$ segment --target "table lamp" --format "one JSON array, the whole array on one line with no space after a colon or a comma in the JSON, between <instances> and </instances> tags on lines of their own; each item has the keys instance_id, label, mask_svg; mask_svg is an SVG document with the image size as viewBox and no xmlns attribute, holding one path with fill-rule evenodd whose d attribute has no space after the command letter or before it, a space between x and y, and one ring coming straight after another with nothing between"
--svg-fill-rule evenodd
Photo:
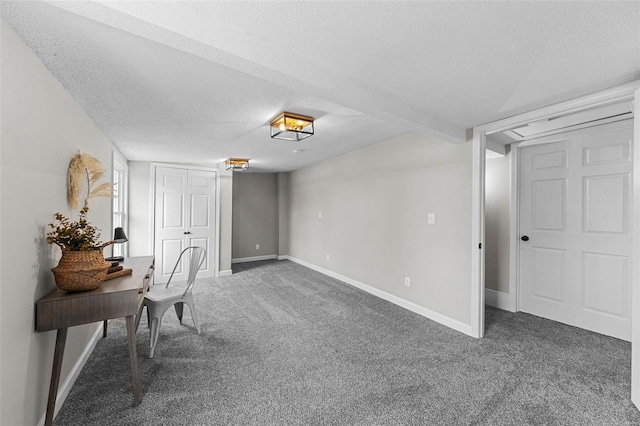
<instances>
[{"instance_id":1,"label":"table lamp","mask_svg":"<svg viewBox=\"0 0 640 426\"><path fill-rule=\"evenodd\" d=\"M119 244L127 242L128 240L124 230L122 227L116 227L114 231L114 235L113 240L114 244ZM104 259L107 261L124 261L124 257L122 256L114 256L110 257Z\"/></svg>"}]
</instances>

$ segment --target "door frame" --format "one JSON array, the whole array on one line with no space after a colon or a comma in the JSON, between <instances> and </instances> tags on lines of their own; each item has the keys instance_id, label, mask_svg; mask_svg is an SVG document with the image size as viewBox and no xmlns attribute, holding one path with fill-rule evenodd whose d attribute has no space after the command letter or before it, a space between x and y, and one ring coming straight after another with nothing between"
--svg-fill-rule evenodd
<instances>
[{"instance_id":1,"label":"door frame","mask_svg":"<svg viewBox=\"0 0 640 426\"><path fill-rule=\"evenodd\" d=\"M214 218L215 230L216 234L214 244L215 249L214 260L214 276L219 277L220 257L220 175L217 168L213 167L193 166L182 164L152 162L151 167L150 192L151 190L150 202L152 207L151 210L150 230L152 251L155 251L155 221L156 217L155 206L156 172L158 167L205 171L209 171L215 173L215 192L214 196L215 200Z\"/></svg>"},{"instance_id":2,"label":"door frame","mask_svg":"<svg viewBox=\"0 0 640 426\"><path fill-rule=\"evenodd\" d=\"M472 152L472 191L471 286L470 326L472 336L479 338L484 337L485 319L485 281L484 277L485 255L482 246L485 240L484 212L485 198L485 164L486 136L523 126L535 121L543 120L596 107L621 102L632 102L634 113L633 170L632 245L631 277L632 313L632 401L640 409L640 80L629 83L589 95L479 126L473 128ZM511 155L511 189L512 203L511 208L509 277L510 301L517 303L515 288L518 268L515 240L518 232L517 223L518 213L516 204L518 195L517 180L517 168L518 156L516 148Z\"/></svg>"}]
</instances>

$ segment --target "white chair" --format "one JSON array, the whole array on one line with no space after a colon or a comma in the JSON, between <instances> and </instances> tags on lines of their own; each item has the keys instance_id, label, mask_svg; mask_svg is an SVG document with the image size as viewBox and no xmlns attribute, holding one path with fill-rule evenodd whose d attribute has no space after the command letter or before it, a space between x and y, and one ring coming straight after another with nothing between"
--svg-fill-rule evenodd
<instances>
[{"instance_id":1,"label":"white chair","mask_svg":"<svg viewBox=\"0 0 640 426\"><path fill-rule=\"evenodd\" d=\"M201 334L200 326L198 320L192 292L197 274L206 257L206 250L201 247L186 247L181 253L165 287L158 289L151 289L146 295L139 309L136 321L136 329L138 327L143 308L147 306L147 315L150 328L150 349L149 358L153 358L156 344L158 339L160 327L163 315L169 307L174 306L180 323L182 324L183 308L185 303L189 306L197 332ZM177 268L182 263L183 259L187 252L190 252L187 264L187 283L186 287L168 287L171 281Z\"/></svg>"}]
</instances>

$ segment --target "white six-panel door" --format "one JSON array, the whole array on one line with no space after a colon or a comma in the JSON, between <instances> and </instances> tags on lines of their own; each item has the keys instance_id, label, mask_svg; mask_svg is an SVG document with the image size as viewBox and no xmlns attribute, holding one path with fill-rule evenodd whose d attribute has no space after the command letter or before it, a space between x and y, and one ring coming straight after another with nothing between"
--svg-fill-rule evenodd
<instances>
[{"instance_id":1,"label":"white six-panel door","mask_svg":"<svg viewBox=\"0 0 640 426\"><path fill-rule=\"evenodd\" d=\"M519 243L519 309L526 312L629 341L631 337L630 268L631 241L630 224L632 172L632 122L597 127L566 134L559 141L520 148L520 212L519 223L521 239Z\"/></svg>"},{"instance_id":2,"label":"white six-panel door","mask_svg":"<svg viewBox=\"0 0 640 426\"><path fill-rule=\"evenodd\" d=\"M166 283L182 250L189 246L204 247L207 251L207 257L198 274L198 278L215 276L215 172L166 167L156 167L155 186L155 251L156 265L154 279L156 283ZM171 282L186 280L184 265L179 265Z\"/></svg>"}]
</instances>

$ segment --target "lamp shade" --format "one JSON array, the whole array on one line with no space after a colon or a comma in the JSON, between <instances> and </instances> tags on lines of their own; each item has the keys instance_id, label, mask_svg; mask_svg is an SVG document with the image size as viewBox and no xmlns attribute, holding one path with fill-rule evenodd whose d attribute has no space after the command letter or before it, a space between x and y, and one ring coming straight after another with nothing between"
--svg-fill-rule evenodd
<instances>
[{"instance_id":1,"label":"lamp shade","mask_svg":"<svg viewBox=\"0 0 640 426\"><path fill-rule=\"evenodd\" d=\"M114 235L113 240L117 243L124 243L128 241L127 237L123 228L121 227L116 227L114 231Z\"/></svg>"},{"instance_id":2,"label":"lamp shade","mask_svg":"<svg viewBox=\"0 0 640 426\"><path fill-rule=\"evenodd\" d=\"M296 141L299 141L308 137L314 134L314 119L313 117L287 112L283 112L270 122L270 130L271 138Z\"/></svg>"}]
</instances>

